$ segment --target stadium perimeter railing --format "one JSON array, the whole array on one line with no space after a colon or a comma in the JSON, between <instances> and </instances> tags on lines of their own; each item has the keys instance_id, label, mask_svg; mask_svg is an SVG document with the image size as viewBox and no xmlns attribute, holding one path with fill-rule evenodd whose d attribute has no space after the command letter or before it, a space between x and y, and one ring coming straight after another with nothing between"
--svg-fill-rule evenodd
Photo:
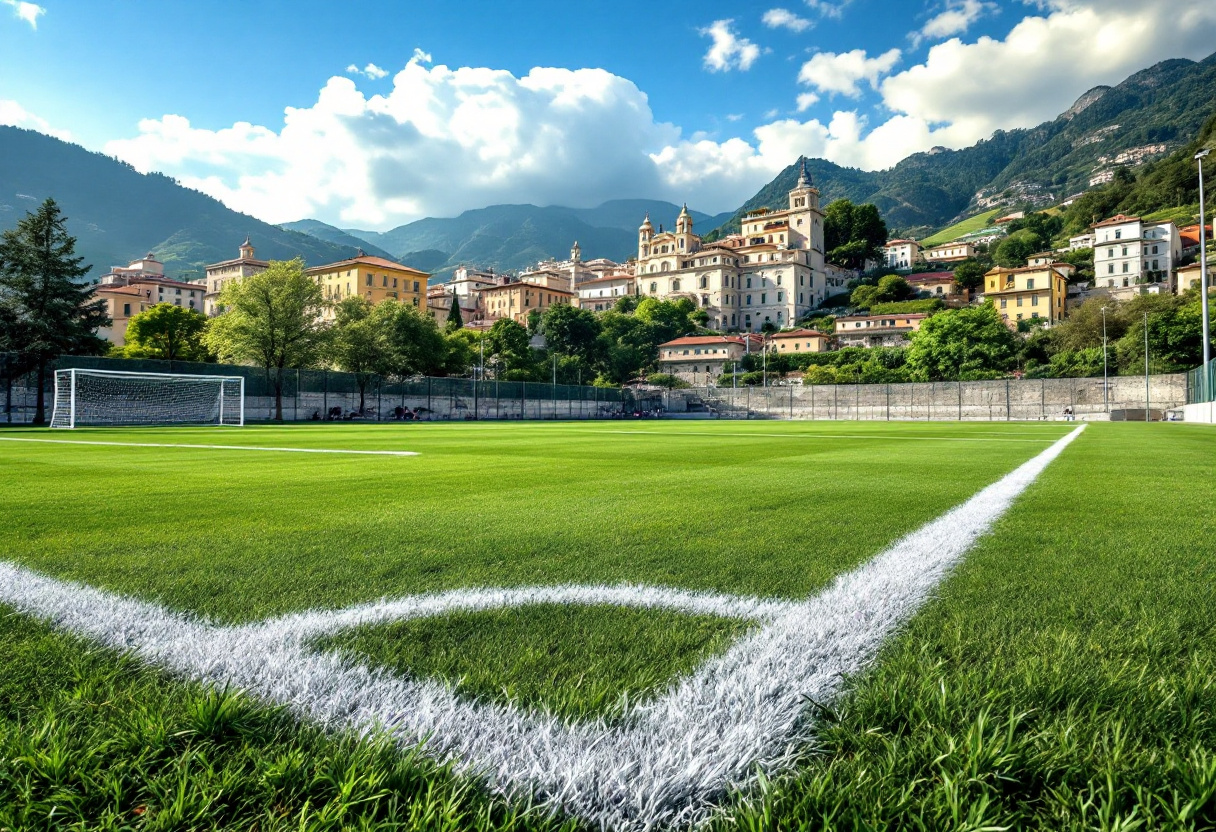
<instances>
[{"instance_id":1,"label":"stadium perimeter railing","mask_svg":"<svg viewBox=\"0 0 1216 832\"><path fill-rule=\"evenodd\" d=\"M1204 404L1216 401L1216 359L1207 364L1186 373L1186 404Z\"/></svg>"},{"instance_id":2,"label":"stadium perimeter railing","mask_svg":"<svg viewBox=\"0 0 1216 832\"><path fill-rule=\"evenodd\" d=\"M658 406L658 394L610 388L530 382L419 377L406 380L394 380L372 375L364 385L362 419L380 421L392 420L404 408L424 420L587 419L609 418L641 408L646 409ZM55 368L105 369L138 372L244 376L246 420L273 419L275 403L273 383L262 368L186 362L77 356L61 356ZM353 374L321 370L288 370L283 380L283 419L291 421L323 419L336 409L343 417L360 409L359 379ZM24 423L33 420L37 384L31 375L11 372L12 358L0 354L0 372L3 376L5 422ZM52 394L48 385L46 403L49 412Z\"/></svg>"},{"instance_id":3,"label":"stadium perimeter railing","mask_svg":"<svg viewBox=\"0 0 1216 832\"><path fill-rule=\"evenodd\" d=\"M670 413L745 419L760 418L834 420L1034 420L1063 418L1067 407L1077 419L1140 419L1147 407L1153 420L1187 403L1212 401L1216 383L1216 361L1204 371L1151 377L1147 399L1143 377L1111 377L1104 393L1102 378L981 381L908 384L800 385L728 388L704 387L663 393L543 383L423 377L400 382L373 376L365 384L364 419L391 420L400 407L429 420L578 419L607 418L661 406ZM327 371L289 370L284 379L283 417L295 421L323 418L335 408L346 415L359 408L358 378L352 374ZM246 379L246 415L251 421L273 417L273 388L263 369L244 366L67 356L58 361L58 368L122 369L127 371L240 375ZM15 373L11 357L0 353L0 374L4 383L4 422L25 423L33 419L35 387L32 377Z\"/></svg>"},{"instance_id":4,"label":"stadium perimeter railing","mask_svg":"<svg viewBox=\"0 0 1216 832\"><path fill-rule=\"evenodd\" d=\"M730 388L704 387L675 391L665 395L665 407L670 411L704 412L720 418L762 418L834 420L1022 421L1065 418L1067 413L1079 419L1143 420L1147 409L1149 419L1160 420L1166 412L1180 408L1186 401L1186 377L1179 374L1151 376L1147 396L1144 377L1111 377L1104 387L1103 378L1049 379L891 384L796 385Z\"/></svg>"}]
</instances>

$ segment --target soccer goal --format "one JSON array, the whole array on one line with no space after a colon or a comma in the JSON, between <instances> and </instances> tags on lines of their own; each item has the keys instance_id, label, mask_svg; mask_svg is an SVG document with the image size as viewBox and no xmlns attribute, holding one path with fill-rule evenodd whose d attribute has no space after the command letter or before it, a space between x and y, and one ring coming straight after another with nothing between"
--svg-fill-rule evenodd
<instances>
[{"instance_id":1,"label":"soccer goal","mask_svg":"<svg viewBox=\"0 0 1216 832\"><path fill-rule=\"evenodd\" d=\"M81 369L66 369L55 372L55 396L51 428L74 428L80 426L197 424L240 426L244 424L244 378L239 376L184 375Z\"/></svg>"}]
</instances>

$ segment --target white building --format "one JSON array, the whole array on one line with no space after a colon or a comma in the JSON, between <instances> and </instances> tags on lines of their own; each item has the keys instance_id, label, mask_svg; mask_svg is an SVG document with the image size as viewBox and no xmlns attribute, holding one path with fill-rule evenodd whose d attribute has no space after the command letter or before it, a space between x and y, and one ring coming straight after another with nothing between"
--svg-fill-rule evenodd
<instances>
[{"instance_id":1,"label":"white building","mask_svg":"<svg viewBox=\"0 0 1216 832\"><path fill-rule=\"evenodd\" d=\"M789 208L776 211L762 208L743 217L741 232L707 244L693 232L693 221L685 206L677 219L675 231L655 230L648 215L639 230L639 246L636 274L638 295L669 299L687 297L707 313L710 329L759 331L766 323L784 329L819 305L827 294L823 245L823 214L819 204L819 191L812 185L804 164L798 181L789 194Z\"/></svg>"},{"instance_id":2,"label":"white building","mask_svg":"<svg viewBox=\"0 0 1216 832\"><path fill-rule=\"evenodd\" d=\"M955 241L923 250L923 259L929 262L958 262L975 256L977 252L975 247L971 242Z\"/></svg>"},{"instance_id":3,"label":"white building","mask_svg":"<svg viewBox=\"0 0 1216 832\"><path fill-rule=\"evenodd\" d=\"M1181 244L1178 229L1172 221L1156 223L1144 221L1140 217L1117 216L1093 225L1094 249L1095 287L1112 290L1127 289L1128 292L1111 291L1114 296L1172 291L1175 265L1181 254Z\"/></svg>"},{"instance_id":4,"label":"white building","mask_svg":"<svg viewBox=\"0 0 1216 832\"><path fill-rule=\"evenodd\" d=\"M632 274L612 274L581 283L577 285L578 304L580 308L601 312L611 309L621 297L635 294L636 281Z\"/></svg>"},{"instance_id":5,"label":"white building","mask_svg":"<svg viewBox=\"0 0 1216 832\"><path fill-rule=\"evenodd\" d=\"M240 247L238 258L205 266L205 279L206 293L204 297L205 313L210 316L216 315L216 301L223 287L230 282L237 281L264 271L269 267L269 262L255 259L255 250L248 237Z\"/></svg>"},{"instance_id":6,"label":"white building","mask_svg":"<svg viewBox=\"0 0 1216 832\"><path fill-rule=\"evenodd\" d=\"M1093 232L1089 232L1070 237L1069 247L1069 251L1093 247L1095 238Z\"/></svg>"},{"instance_id":7,"label":"white building","mask_svg":"<svg viewBox=\"0 0 1216 832\"><path fill-rule=\"evenodd\" d=\"M883 247L884 253L884 262L887 268L898 269L911 269L917 265L925 262L922 249L918 242L908 239L891 240Z\"/></svg>"}]
</instances>

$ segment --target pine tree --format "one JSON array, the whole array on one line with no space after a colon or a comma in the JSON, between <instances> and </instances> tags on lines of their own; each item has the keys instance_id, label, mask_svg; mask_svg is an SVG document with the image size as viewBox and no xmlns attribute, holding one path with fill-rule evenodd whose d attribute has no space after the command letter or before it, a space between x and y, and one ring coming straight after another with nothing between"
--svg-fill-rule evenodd
<instances>
[{"instance_id":1,"label":"pine tree","mask_svg":"<svg viewBox=\"0 0 1216 832\"><path fill-rule=\"evenodd\" d=\"M446 331L450 333L463 328L463 319L458 301L458 296L454 294L446 324Z\"/></svg>"},{"instance_id":2,"label":"pine tree","mask_svg":"<svg viewBox=\"0 0 1216 832\"><path fill-rule=\"evenodd\" d=\"M94 287L80 281L90 270L75 253L76 240L66 232L66 219L53 199L48 198L36 211L19 221L15 229L5 230L0 241L0 302L8 309L3 318L9 331L4 339L17 355L17 364L25 370L37 372L37 392L34 424L45 424L45 387L52 360L62 354L100 354L108 347L107 342L96 334L99 327L110 324L104 300L94 300Z\"/></svg>"}]
</instances>

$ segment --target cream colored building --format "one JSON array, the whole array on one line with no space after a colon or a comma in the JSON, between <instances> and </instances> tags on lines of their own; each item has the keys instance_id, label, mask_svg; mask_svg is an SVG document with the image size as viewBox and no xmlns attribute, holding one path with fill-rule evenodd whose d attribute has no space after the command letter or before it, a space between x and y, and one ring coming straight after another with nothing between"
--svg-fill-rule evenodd
<instances>
[{"instance_id":1,"label":"cream colored building","mask_svg":"<svg viewBox=\"0 0 1216 832\"><path fill-rule=\"evenodd\" d=\"M914 274L907 276L906 280L911 287L919 293L926 293L934 298L938 298L951 305L959 305L966 304L970 298L969 290L958 286L955 282L953 271Z\"/></svg>"},{"instance_id":2,"label":"cream colored building","mask_svg":"<svg viewBox=\"0 0 1216 832\"><path fill-rule=\"evenodd\" d=\"M676 339L659 345L659 370L696 384L710 384L722 374L735 368L749 351L758 354L764 349L763 338L754 334L706 336L689 336Z\"/></svg>"},{"instance_id":3,"label":"cream colored building","mask_svg":"<svg viewBox=\"0 0 1216 832\"><path fill-rule=\"evenodd\" d=\"M636 281L633 275L625 274L613 274L587 281L578 285L577 290L579 307L596 312L602 312L611 309L620 298L635 294Z\"/></svg>"},{"instance_id":4,"label":"cream colored building","mask_svg":"<svg viewBox=\"0 0 1216 832\"><path fill-rule=\"evenodd\" d=\"M99 335L117 346L124 346L126 329L130 318L160 303L167 303L201 312L204 305L205 284L175 280L164 276L164 266L151 252L144 257L132 262L126 267L114 267L99 279L95 297L106 301L107 313L112 320L110 325L99 329Z\"/></svg>"},{"instance_id":5,"label":"cream colored building","mask_svg":"<svg viewBox=\"0 0 1216 832\"><path fill-rule=\"evenodd\" d=\"M1052 264L1011 269L996 267L985 274L984 297L993 302L1005 323L1014 329L1021 320L1046 319L1049 324L1055 324L1065 317L1068 286L1066 273Z\"/></svg>"},{"instance_id":6,"label":"cream colored building","mask_svg":"<svg viewBox=\"0 0 1216 832\"><path fill-rule=\"evenodd\" d=\"M641 296L665 299L688 298L707 313L709 329L759 331L766 323L783 329L819 305L826 295L823 243L823 215L819 203L819 193L807 175L804 162L799 181L789 193L789 208L778 211L760 209L742 218L741 232L707 244L693 230L693 220L686 207L679 214L674 231L655 230L648 215L639 230L639 244L636 268L637 293Z\"/></svg>"},{"instance_id":7,"label":"cream colored building","mask_svg":"<svg viewBox=\"0 0 1216 832\"><path fill-rule=\"evenodd\" d=\"M266 270L270 263L255 258L255 250L248 237L238 249L239 254L238 258L206 266L204 282L206 287L206 293L204 297L204 311L209 316L217 315L216 300L223 287L231 282L238 281Z\"/></svg>"},{"instance_id":8,"label":"cream colored building","mask_svg":"<svg viewBox=\"0 0 1216 832\"><path fill-rule=\"evenodd\" d=\"M1176 270L1176 293L1180 295L1191 289L1201 290L1201 264L1197 262ZM1213 287L1213 255L1209 254L1208 265L1208 287L1210 292Z\"/></svg>"},{"instance_id":9,"label":"cream colored building","mask_svg":"<svg viewBox=\"0 0 1216 832\"><path fill-rule=\"evenodd\" d=\"M503 318L509 318L526 327L528 320L528 316L534 309L542 312L550 306L563 304L568 305L574 301L576 295L569 291L536 283L518 281L484 289L480 294L480 300L483 319L491 322Z\"/></svg>"},{"instance_id":10,"label":"cream colored building","mask_svg":"<svg viewBox=\"0 0 1216 832\"><path fill-rule=\"evenodd\" d=\"M914 240L906 239L891 240L883 246L885 267L893 269L910 269L926 261L920 244Z\"/></svg>"},{"instance_id":11,"label":"cream colored building","mask_svg":"<svg viewBox=\"0 0 1216 832\"><path fill-rule=\"evenodd\" d=\"M305 273L320 284L326 300L333 304L358 295L375 305L389 299L411 304L425 311L429 274L386 259L361 254L354 258L307 269ZM322 316L331 321L335 314L332 307L327 307Z\"/></svg>"},{"instance_id":12,"label":"cream colored building","mask_svg":"<svg viewBox=\"0 0 1216 832\"><path fill-rule=\"evenodd\" d=\"M930 262L957 262L976 256L977 251L975 245L969 242L952 242L923 250L923 260Z\"/></svg>"},{"instance_id":13,"label":"cream colored building","mask_svg":"<svg viewBox=\"0 0 1216 832\"><path fill-rule=\"evenodd\" d=\"M769 339L770 349L775 352L783 353L827 352L831 349L832 337L816 330L802 329L774 333Z\"/></svg>"},{"instance_id":14,"label":"cream colored building","mask_svg":"<svg viewBox=\"0 0 1216 832\"><path fill-rule=\"evenodd\" d=\"M902 313L904 314L843 316L835 320L835 336L838 346L843 347L855 346L862 347L903 347L908 345L908 336L919 329L922 323L930 315L922 313Z\"/></svg>"}]
</instances>

